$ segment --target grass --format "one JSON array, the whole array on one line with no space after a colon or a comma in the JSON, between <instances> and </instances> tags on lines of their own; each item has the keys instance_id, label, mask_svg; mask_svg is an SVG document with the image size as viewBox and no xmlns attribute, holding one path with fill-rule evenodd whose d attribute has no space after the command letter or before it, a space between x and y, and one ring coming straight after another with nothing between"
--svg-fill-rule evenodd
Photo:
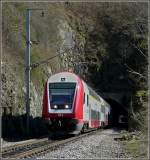
<instances>
[{"instance_id":1,"label":"grass","mask_svg":"<svg viewBox=\"0 0 150 160\"><path fill-rule=\"evenodd\" d=\"M142 138L142 136L138 137L132 139L128 141L123 141L123 146L127 153L128 153L134 157L135 158L141 159L146 158L147 158L147 150L148 144L147 146L148 141L141 140Z\"/></svg>"},{"instance_id":2,"label":"grass","mask_svg":"<svg viewBox=\"0 0 150 160\"><path fill-rule=\"evenodd\" d=\"M134 156L138 156L137 155L139 152L139 146L140 144L138 140L132 139L132 140L124 142L125 148L130 154L134 154Z\"/></svg>"}]
</instances>

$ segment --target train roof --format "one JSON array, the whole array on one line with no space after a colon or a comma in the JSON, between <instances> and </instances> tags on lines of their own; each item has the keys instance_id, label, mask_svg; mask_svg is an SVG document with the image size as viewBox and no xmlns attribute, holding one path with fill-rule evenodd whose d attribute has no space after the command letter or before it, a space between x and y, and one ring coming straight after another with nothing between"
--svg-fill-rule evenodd
<instances>
[{"instance_id":1,"label":"train roof","mask_svg":"<svg viewBox=\"0 0 150 160\"><path fill-rule=\"evenodd\" d=\"M75 74L71 72L61 72L57 73L53 75L48 78L48 82L72 82L70 81L75 82L79 82L77 81L81 80L81 78Z\"/></svg>"},{"instance_id":2,"label":"train roof","mask_svg":"<svg viewBox=\"0 0 150 160\"><path fill-rule=\"evenodd\" d=\"M89 91L91 91L93 96L96 97L98 97L96 98L107 105L109 105L99 94L94 91L94 89L93 89L89 86L87 85L89 89Z\"/></svg>"},{"instance_id":3,"label":"train roof","mask_svg":"<svg viewBox=\"0 0 150 160\"><path fill-rule=\"evenodd\" d=\"M72 72L66 72L68 71L64 72L60 72L53 75L48 78L48 82L53 82L53 81L57 82L61 82L65 79L62 78L65 76L69 78L66 80L69 80L75 82L81 81L86 84L89 90L90 94L94 96L97 100L101 101L106 104L109 105L103 98L94 91L94 89L93 89L83 80L77 75L76 74ZM71 77L69 76L72 75ZM61 77L62 79L60 79Z\"/></svg>"}]
</instances>

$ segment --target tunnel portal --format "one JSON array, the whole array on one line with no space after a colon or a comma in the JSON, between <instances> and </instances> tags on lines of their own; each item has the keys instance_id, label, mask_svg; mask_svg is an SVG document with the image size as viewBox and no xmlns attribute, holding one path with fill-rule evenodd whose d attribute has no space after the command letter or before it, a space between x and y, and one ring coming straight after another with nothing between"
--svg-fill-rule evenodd
<instances>
[{"instance_id":1,"label":"tunnel portal","mask_svg":"<svg viewBox=\"0 0 150 160\"><path fill-rule=\"evenodd\" d=\"M120 104L114 100L110 99L104 99L110 104L111 108L110 119L109 117L110 121L110 126L112 127L116 127L128 129L128 109L127 107Z\"/></svg>"}]
</instances>

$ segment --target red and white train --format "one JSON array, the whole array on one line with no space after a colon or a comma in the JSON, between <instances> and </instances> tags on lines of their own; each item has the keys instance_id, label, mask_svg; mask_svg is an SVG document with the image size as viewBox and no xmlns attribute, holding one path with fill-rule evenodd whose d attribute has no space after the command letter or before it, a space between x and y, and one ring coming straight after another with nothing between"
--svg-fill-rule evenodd
<instances>
[{"instance_id":1,"label":"red and white train","mask_svg":"<svg viewBox=\"0 0 150 160\"><path fill-rule=\"evenodd\" d=\"M102 98L79 77L73 73L69 72L62 72L54 75L49 78L46 84L43 99L43 105L42 116L46 121L50 122L51 126L57 129L59 127L68 132L68 133L77 134L87 129L93 128L97 128L108 125L108 121L110 113L110 105Z\"/></svg>"}]
</instances>

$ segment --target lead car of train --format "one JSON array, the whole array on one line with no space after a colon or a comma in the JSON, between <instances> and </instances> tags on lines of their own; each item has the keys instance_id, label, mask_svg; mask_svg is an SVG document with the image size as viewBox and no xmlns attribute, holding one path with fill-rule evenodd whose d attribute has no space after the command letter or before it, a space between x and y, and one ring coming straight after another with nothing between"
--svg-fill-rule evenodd
<instances>
[{"instance_id":1,"label":"lead car of train","mask_svg":"<svg viewBox=\"0 0 150 160\"><path fill-rule=\"evenodd\" d=\"M69 72L62 72L54 75L49 78L46 84L44 92L43 101L43 105L42 116L50 125L54 130L60 129L60 128L68 133L73 134L78 134L81 132L83 132L88 129L94 128L98 128L102 127L107 126L109 122L110 110L110 105L91 88L78 76L73 73Z\"/></svg>"}]
</instances>

